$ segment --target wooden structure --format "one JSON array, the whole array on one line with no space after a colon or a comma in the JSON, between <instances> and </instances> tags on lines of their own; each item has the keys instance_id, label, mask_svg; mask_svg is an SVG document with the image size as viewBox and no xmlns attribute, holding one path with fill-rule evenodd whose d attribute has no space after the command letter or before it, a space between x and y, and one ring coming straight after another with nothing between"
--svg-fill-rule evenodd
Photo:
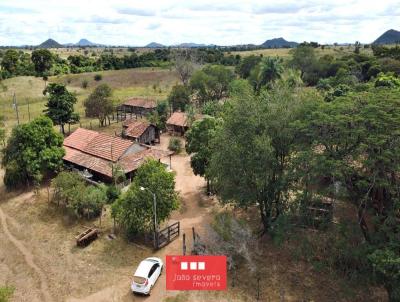
<instances>
[{"instance_id":1,"label":"wooden structure","mask_svg":"<svg viewBox=\"0 0 400 302\"><path fill-rule=\"evenodd\" d=\"M183 136L188 129L188 121L187 114L184 112L177 111L172 114L166 122L166 127L168 132L173 135L179 135Z\"/></svg>"},{"instance_id":2,"label":"wooden structure","mask_svg":"<svg viewBox=\"0 0 400 302\"><path fill-rule=\"evenodd\" d=\"M160 231L156 232L156 242L155 246L158 250L159 249L169 244L170 242L179 237L180 233L180 223L179 221L177 222L172 224L168 226Z\"/></svg>"},{"instance_id":3,"label":"wooden structure","mask_svg":"<svg viewBox=\"0 0 400 302\"><path fill-rule=\"evenodd\" d=\"M121 136L128 139L135 141L139 143L148 145L158 143L160 142L160 130L156 125L152 124L145 120L135 120L129 119L124 122L122 131Z\"/></svg>"},{"instance_id":4,"label":"wooden structure","mask_svg":"<svg viewBox=\"0 0 400 302\"><path fill-rule=\"evenodd\" d=\"M149 158L159 160L164 157L170 156L173 152L150 148L150 147L130 140L81 128L79 128L65 139L63 144L66 153L63 159L66 166L71 169L80 171L84 177L93 181L98 182L112 183L114 174L122 172L128 182L133 178L137 169Z\"/></svg>"},{"instance_id":5,"label":"wooden structure","mask_svg":"<svg viewBox=\"0 0 400 302\"><path fill-rule=\"evenodd\" d=\"M99 229L86 227L86 229L77 236L75 237L77 246L82 247L84 247L91 243L94 240L98 238L98 233L100 232L97 230Z\"/></svg>"},{"instance_id":6,"label":"wooden structure","mask_svg":"<svg viewBox=\"0 0 400 302\"><path fill-rule=\"evenodd\" d=\"M133 114L136 118L141 117L142 117L152 112L156 109L157 104L155 100L151 99L139 98L130 98L123 103L119 106L117 108L117 121L120 120L125 120L129 114L131 120L133 116Z\"/></svg>"}]
</instances>

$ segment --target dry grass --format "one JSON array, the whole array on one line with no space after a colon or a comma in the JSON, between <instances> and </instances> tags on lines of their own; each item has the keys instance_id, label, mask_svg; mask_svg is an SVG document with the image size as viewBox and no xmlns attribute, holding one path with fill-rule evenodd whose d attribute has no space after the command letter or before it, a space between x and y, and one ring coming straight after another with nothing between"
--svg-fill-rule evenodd
<instances>
[{"instance_id":1,"label":"dry grass","mask_svg":"<svg viewBox=\"0 0 400 302\"><path fill-rule=\"evenodd\" d=\"M114 89L113 95L117 104L129 97L134 96L152 97L158 100L165 99L173 85L179 81L177 76L174 70L154 68L140 68L134 69L118 70L66 75L51 77L48 82L56 82L66 84L68 89L76 94L78 101L74 109L80 114L82 123L89 125L90 121L94 125L98 124L97 120L84 118L84 108L83 103L85 99L94 89L98 85L102 83L106 83ZM2 81L2 87L0 87L0 107L6 118L6 125L8 129L17 124L16 113L12 106L14 91L17 97L19 112L19 118L22 123L41 115L45 109L46 97L43 96L44 82L41 78L31 77L16 77ZM102 74L103 80L96 82L94 79L95 74ZM84 80L88 80L89 86L85 89L81 87Z\"/></svg>"},{"instance_id":2,"label":"dry grass","mask_svg":"<svg viewBox=\"0 0 400 302\"><path fill-rule=\"evenodd\" d=\"M122 236L112 241L108 240L106 235L112 231L112 223L108 210L103 217L100 238L84 249L76 247L74 236L82 230L84 225L99 225L99 221L74 221L61 209L53 205L48 205L46 193L42 190L42 195L37 198L29 194L23 199L20 194L16 199L7 194L1 206L9 215L8 223L10 231L18 237L29 249L35 256L36 263L44 270L48 280L52 280L52 286L50 290L57 301L61 301L63 297L72 296L83 296L114 283L117 277L125 276L129 278L134 265L151 252L145 247L141 250L127 243ZM7 283L16 285L16 301L28 295L29 288L36 282L36 277L33 273L23 277L18 274L6 274ZM6 264L13 270L14 263L18 267L24 264L22 259L11 252L13 246L5 239L2 245L3 256ZM9 254L4 251L9 250ZM4 272L0 266L0 271ZM84 281L85 286L81 286Z\"/></svg>"},{"instance_id":3,"label":"dry grass","mask_svg":"<svg viewBox=\"0 0 400 302\"><path fill-rule=\"evenodd\" d=\"M280 49L262 49L246 51L240 51L232 52L232 54L238 54L244 57L251 55L276 56L280 57L284 59L288 59L291 57L290 50L292 49L286 49L282 48ZM330 55L337 56L341 56L355 52L353 46L347 47L349 46L329 46L324 48L326 49L317 48L316 51L317 56ZM361 48L361 53L371 54L372 53L371 49L365 49Z\"/></svg>"}]
</instances>

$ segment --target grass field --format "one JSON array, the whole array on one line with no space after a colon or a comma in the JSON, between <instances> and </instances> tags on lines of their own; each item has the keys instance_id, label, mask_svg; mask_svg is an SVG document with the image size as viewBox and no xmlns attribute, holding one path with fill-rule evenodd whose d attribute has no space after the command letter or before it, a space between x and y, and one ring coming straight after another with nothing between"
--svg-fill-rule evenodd
<instances>
[{"instance_id":1,"label":"grass field","mask_svg":"<svg viewBox=\"0 0 400 302\"><path fill-rule=\"evenodd\" d=\"M263 49L244 51L240 51L230 52L233 54L238 54L244 57L251 55L275 56L281 57L287 59L291 57L290 50L292 49L282 48L280 49ZM323 49L319 48L316 49L317 56L321 56L329 54L335 56L342 56L354 52L354 46L338 46L334 47L330 46ZM370 54L372 50L362 48L360 53L366 53Z\"/></svg>"},{"instance_id":2,"label":"grass field","mask_svg":"<svg viewBox=\"0 0 400 302\"><path fill-rule=\"evenodd\" d=\"M119 103L128 98L136 96L149 97L159 100L165 99L173 85L180 81L173 70L152 68L131 69L106 71L91 73L73 74L51 77L48 82L65 83L68 89L76 94L78 101L74 109L80 114L82 123L87 124L92 121L94 125L97 125L97 120L85 118L83 103L85 99L94 89L98 85L102 83L106 83L112 87L114 100ZM46 98L42 93L46 83L40 78L32 77L16 77L2 81L2 87L0 87L0 107L5 116L7 129L17 124L17 119L16 112L13 107L13 96L15 92L18 105L20 122L26 122L42 114L45 108ZM95 74L102 74L102 80L97 82L93 79ZM89 83L86 89L82 88L82 83L85 79Z\"/></svg>"}]
</instances>

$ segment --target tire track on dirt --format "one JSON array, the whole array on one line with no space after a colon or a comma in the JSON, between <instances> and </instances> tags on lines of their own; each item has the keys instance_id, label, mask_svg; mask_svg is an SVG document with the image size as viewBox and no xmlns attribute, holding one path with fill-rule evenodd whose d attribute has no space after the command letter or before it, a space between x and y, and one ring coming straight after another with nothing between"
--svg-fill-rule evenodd
<instances>
[{"instance_id":1,"label":"tire track on dirt","mask_svg":"<svg viewBox=\"0 0 400 302\"><path fill-rule=\"evenodd\" d=\"M44 301L49 302L53 301L52 297L48 289L49 288L46 279L44 272L36 265L34 261L34 257L30 251L17 239L14 237L8 228L7 219L6 215L0 207L0 217L2 228L4 232L7 237L15 246L19 250L23 256L27 265L33 269L38 276L40 281L40 291L43 297Z\"/></svg>"}]
</instances>

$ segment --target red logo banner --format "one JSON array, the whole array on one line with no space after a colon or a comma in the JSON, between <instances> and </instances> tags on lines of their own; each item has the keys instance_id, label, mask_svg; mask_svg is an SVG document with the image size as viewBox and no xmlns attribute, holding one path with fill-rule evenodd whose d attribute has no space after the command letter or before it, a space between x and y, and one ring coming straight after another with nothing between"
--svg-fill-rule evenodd
<instances>
[{"instance_id":1,"label":"red logo banner","mask_svg":"<svg viewBox=\"0 0 400 302\"><path fill-rule=\"evenodd\" d=\"M227 260L226 256L166 256L166 284L167 290L226 290L227 280Z\"/></svg>"}]
</instances>

